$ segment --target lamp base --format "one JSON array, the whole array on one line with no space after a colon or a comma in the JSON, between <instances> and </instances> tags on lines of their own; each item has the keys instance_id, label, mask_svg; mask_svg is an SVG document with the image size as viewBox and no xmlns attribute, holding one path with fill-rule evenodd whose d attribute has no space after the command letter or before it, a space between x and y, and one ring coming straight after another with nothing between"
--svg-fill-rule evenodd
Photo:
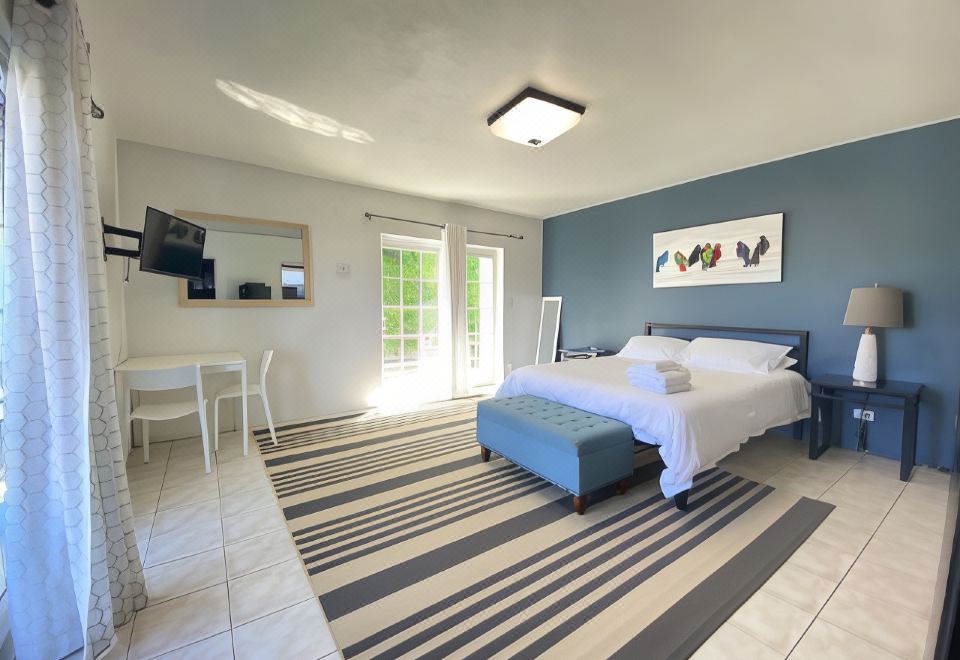
<instances>
[{"instance_id":1,"label":"lamp base","mask_svg":"<svg viewBox=\"0 0 960 660\"><path fill-rule=\"evenodd\" d=\"M878 361L876 336L867 328L861 336L854 367L853 374L853 380L866 386L875 385L877 380L877 365Z\"/></svg>"}]
</instances>

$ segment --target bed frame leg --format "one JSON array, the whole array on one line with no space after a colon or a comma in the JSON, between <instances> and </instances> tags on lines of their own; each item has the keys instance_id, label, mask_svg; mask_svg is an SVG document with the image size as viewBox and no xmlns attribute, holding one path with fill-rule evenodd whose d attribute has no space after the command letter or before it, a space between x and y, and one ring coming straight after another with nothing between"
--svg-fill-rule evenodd
<instances>
[{"instance_id":1,"label":"bed frame leg","mask_svg":"<svg viewBox=\"0 0 960 660\"><path fill-rule=\"evenodd\" d=\"M803 420L799 420L793 424L793 439L798 440L802 440L803 436Z\"/></svg>"},{"instance_id":2,"label":"bed frame leg","mask_svg":"<svg viewBox=\"0 0 960 660\"><path fill-rule=\"evenodd\" d=\"M586 509L586 496L575 495L573 498L573 503L574 509L578 515L583 515Z\"/></svg>"},{"instance_id":3,"label":"bed frame leg","mask_svg":"<svg viewBox=\"0 0 960 660\"><path fill-rule=\"evenodd\" d=\"M676 494L674 497L676 508L682 511L688 511L688 502L689 490L686 490Z\"/></svg>"},{"instance_id":4,"label":"bed frame leg","mask_svg":"<svg viewBox=\"0 0 960 660\"><path fill-rule=\"evenodd\" d=\"M483 462L489 462L491 453L489 449L485 447L481 446L480 449L480 455Z\"/></svg>"},{"instance_id":5,"label":"bed frame leg","mask_svg":"<svg viewBox=\"0 0 960 660\"><path fill-rule=\"evenodd\" d=\"M617 495L624 495L628 488L628 482L625 478L616 484L616 491Z\"/></svg>"}]
</instances>

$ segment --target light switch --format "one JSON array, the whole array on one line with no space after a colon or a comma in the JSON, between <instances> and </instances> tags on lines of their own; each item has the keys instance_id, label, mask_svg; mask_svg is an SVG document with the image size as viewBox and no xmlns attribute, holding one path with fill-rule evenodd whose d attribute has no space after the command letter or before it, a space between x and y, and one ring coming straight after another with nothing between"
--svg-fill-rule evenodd
<instances>
[{"instance_id":1,"label":"light switch","mask_svg":"<svg viewBox=\"0 0 960 660\"><path fill-rule=\"evenodd\" d=\"M350 265L346 263L336 263L336 274L350 274Z\"/></svg>"}]
</instances>

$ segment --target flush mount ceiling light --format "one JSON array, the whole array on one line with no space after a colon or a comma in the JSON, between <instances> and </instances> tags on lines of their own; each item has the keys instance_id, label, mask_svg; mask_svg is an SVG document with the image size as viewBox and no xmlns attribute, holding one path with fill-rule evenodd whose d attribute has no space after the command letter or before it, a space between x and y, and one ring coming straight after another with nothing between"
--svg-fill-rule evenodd
<instances>
[{"instance_id":1,"label":"flush mount ceiling light","mask_svg":"<svg viewBox=\"0 0 960 660\"><path fill-rule=\"evenodd\" d=\"M579 122L586 108L581 105L541 91L529 86L519 94L487 118L487 123L494 135L518 143L535 147L541 147L573 127Z\"/></svg>"}]
</instances>

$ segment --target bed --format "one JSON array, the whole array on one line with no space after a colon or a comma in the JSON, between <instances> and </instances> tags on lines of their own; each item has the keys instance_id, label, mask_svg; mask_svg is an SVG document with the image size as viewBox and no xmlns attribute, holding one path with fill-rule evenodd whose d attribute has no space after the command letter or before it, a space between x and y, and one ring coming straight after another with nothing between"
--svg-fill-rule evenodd
<instances>
[{"instance_id":1,"label":"bed","mask_svg":"<svg viewBox=\"0 0 960 660\"><path fill-rule=\"evenodd\" d=\"M626 371L634 361L616 356L562 362L524 367L511 373L498 390L496 397L531 395L620 421L630 426L637 442L656 445L666 467L659 478L665 497L674 497L679 507L684 508L693 477L734 451L751 437L759 436L769 429L795 423L795 433L801 432L799 425L810 416L809 384L806 379L808 332L798 331L648 323L644 327L644 335L659 334L687 339L698 337L721 337L771 342L794 347L788 355L798 361L792 367L765 374L749 374L691 368L693 390L666 396L645 391L628 384Z\"/></svg>"}]
</instances>

